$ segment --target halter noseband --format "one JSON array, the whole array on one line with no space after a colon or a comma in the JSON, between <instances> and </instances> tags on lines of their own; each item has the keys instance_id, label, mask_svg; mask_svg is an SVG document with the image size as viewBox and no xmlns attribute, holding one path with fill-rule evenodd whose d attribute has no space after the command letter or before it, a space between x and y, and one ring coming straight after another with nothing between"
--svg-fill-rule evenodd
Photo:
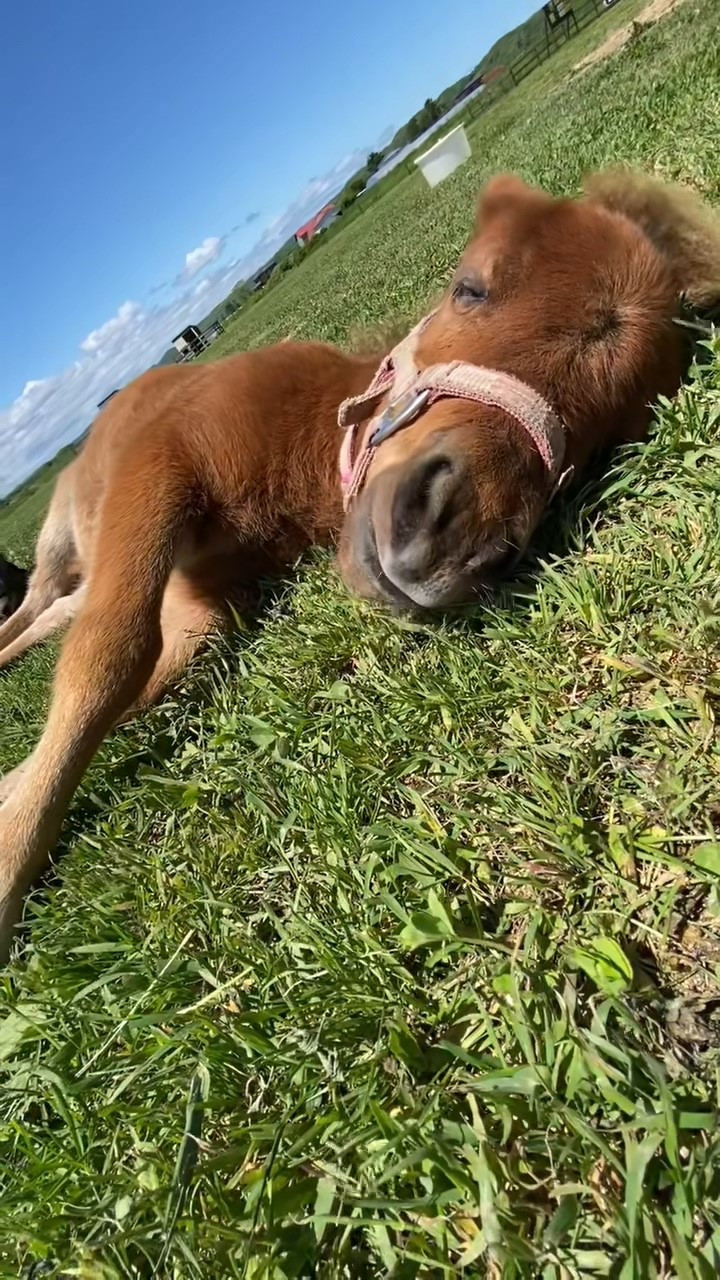
<instances>
[{"instance_id":1,"label":"halter noseband","mask_svg":"<svg viewBox=\"0 0 720 1280\"><path fill-rule=\"evenodd\" d=\"M530 437L544 463L551 485L551 497L571 476L573 467L561 472L565 449L565 429L560 418L548 402L526 383L502 371L458 361L436 364L420 370L415 355L420 334L432 318L432 312L383 360L367 390L360 395L346 400L339 406L338 423L345 432L340 452L340 477L345 511L363 488L374 453L385 440L412 423L432 404L442 398L462 399L499 408L514 418ZM380 403L390 391L392 397L379 413ZM358 441L362 426L369 421L362 440Z\"/></svg>"}]
</instances>

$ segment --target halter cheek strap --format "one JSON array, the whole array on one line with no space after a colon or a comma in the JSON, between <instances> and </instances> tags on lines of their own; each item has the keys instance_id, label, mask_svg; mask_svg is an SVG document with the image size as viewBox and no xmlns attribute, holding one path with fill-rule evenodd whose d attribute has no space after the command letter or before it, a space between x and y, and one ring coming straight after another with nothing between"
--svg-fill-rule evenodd
<instances>
[{"instance_id":1,"label":"halter cheek strap","mask_svg":"<svg viewBox=\"0 0 720 1280\"><path fill-rule=\"evenodd\" d=\"M432 318L430 314L383 360L366 392L342 402L337 419L344 432L339 463L345 511L363 488L375 451L384 441L413 422L432 404L442 398L462 399L499 408L514 418L530 437L545 466L551 486L551 496L570 478L573 468L562 471L565 448L565 429L560 418L548 402L528 384L502 371L456 361L419 368L415 356L420 334ZM380 412L380 404L389 393L391 397Z\"/></svg>"}]
</instances>

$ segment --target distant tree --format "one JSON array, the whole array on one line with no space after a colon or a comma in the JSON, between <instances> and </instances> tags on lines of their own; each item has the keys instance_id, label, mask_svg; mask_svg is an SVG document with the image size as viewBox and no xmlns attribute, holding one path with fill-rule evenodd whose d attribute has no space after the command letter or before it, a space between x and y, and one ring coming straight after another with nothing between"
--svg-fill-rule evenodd
<instances>
[{"instance_id":1,"label":"distant tree","mask_svg":"<svg viewBox=\"0 0 720 1280\"><path fill-rule=\"evenodd\" d=\"M416 129L415 137L423 133L441 118L442 114L442 109L435 99L429 98L425 102L423 107L414 118Z\"/></svg>"},{"instance_id":2,"label":"distant tree","mask_svg":"<svg viewBox=\"0 0 720 1280\"><path fill-rule=\"evenodd\" d=\"M338 207L341 212L347 209L364 189L369 175L366 170L362 170L352 178L343 190L338 201Z\"/></svg>"},{"instance_id":3,"label":"distant tree","mask_svg":"<svg viewBox=\"0 0 720 1280\"><path fill-rule=\"evenodd\" d=\"M442 106L436 99L428 98L422 108L395 134L391 146L401 148L412 142L432 126L444 114Z\"/></svg>"},{"instance_id":4,"label":"distant tree","mask_svg":"<svg viewBox=\"0 0 720 1280\"><path fill-rule=\"evenodd\" d=\"M372 150L367 159L366 168L369 175L375 173L382 163L383 159L383 154Z\"/></svg>"}]
</instances>

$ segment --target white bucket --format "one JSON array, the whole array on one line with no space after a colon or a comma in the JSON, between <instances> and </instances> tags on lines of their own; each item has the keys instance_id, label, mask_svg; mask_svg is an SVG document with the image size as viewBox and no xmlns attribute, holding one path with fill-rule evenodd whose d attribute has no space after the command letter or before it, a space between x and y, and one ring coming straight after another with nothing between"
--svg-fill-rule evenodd
<instances>
[{"instance_id":1,"label":"white bucket","mask_svg":"<svg viewBox=\"0 0 720 1280\"><path fill-rule=\"evenodd\" d=\"M421 156L415 159L415 163L421 170L430 187L435 187L471 156L471 148L463 125L459 125L439 140Z\"/></svg>"}]
</instances>

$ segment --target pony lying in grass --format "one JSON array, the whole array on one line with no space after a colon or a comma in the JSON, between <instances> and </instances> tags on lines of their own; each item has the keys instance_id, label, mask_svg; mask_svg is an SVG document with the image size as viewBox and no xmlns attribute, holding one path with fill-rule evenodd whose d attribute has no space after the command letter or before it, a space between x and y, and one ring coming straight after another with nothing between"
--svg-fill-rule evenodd
<instances>
[{"instance_id":1,"label":"pony lying in grass","mask_svg":"<svg viewBox=\"0 0 720 1280\"><path fill-rule=\"evenodd\" d=\"M352 593L397 607L430 610L473 599L506 572L525 549L550 499L570 475L580 476L597 451L644 437L654 399L677 391L683 372L683 333L675 323L683 297L698 306L720 298L720 224L692 194L619 170L589 178L582 199L561 201L508 175L491 180L481 196L473 233L441 303L402 343L365 359L321 344L288 342L209 364L152 369L115 397L97 419L82 453L60 477L37 547L36 565L24 603L0 629L0 667L69 621L45 730L31 758L0 782L0 946L6 952L27 886L44 866L75 788L104 737L119 720L158 697L257 577L287 565L309 544L337 542L341 577Z\"/></svg>"}]
</instances>

